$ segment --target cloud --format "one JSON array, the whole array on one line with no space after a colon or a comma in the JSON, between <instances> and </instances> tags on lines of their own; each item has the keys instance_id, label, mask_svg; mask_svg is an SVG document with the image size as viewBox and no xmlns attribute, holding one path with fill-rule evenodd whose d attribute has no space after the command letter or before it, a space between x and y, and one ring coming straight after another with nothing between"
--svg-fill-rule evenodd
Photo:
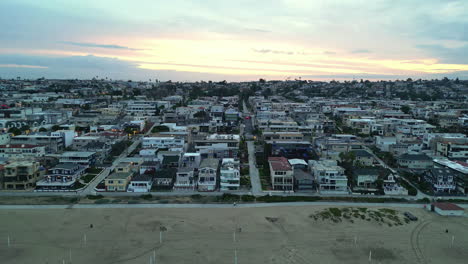
<instances>
[{"instance_id":1,"label":"cloud","mask_svg":"<svg viewBox=\"0 0 468 264\"><path fill-rule=\"evenodd\" d=\"M277 50L267 49L252 49L254 52L266 54L270 53L273 54L278 54L293 55L297 53L290 51Z\"/></svg>"},{"instance_id":2,"label":"cloud","mask_svg":"<svg viewBox=\"0 0 468 264\"><path fill-rule=\"evenodd\" d=\"M336 53L337 52L329 51L324 51L323 54L328 55L335 55Z\"/></svg>"},{"instance_id":3,"label":"cloud","mask_svg":"<svg viewBox=\"0 0 468 264\"><path fill-rule=\"evenodd\" d=\"M13 78L19 77L34 79L43 77L51 79L90 79L96 76L100 78L108 77L109 79L120 80L139 80L158 79L164 81L168 80L187 81L192 81L209 80L220 81L224 80L237 81L243 80L243 76L234 76L226 74L219 74L169 70L152 70L139 68L140 62L124 61L116 58L93 56L95 55L62 57L32 56L19 54L13 55L4 55L0 54L0 78Z\"/></svg>"},{"instance_id":4,"label":"cloud","mask_svg":"<svg viewBox=\"0 0 468 264\"><path fill-rule=\"evenodd\" d=\"M371 52L371 51L367 49L355 49L357 50L352 50L351 53L356 54L372 53Z\"/></svg>"},{"instance_id":5,"label":"cloud","mask_svg":"<svg viewBox=\"0 0 468 264\"><path fill-rule=\"evenodd\" d=\"M76 46L84 47L103 48L110 49L129 50L135 51L139 50L143 50L141 49L137 49L124 46L117 45L113 44L104 44L90 43L76 42L66 41L62 41L58 43L61 43Z\"/></svg>"},{"instance_id":6,"label":"cloud","mask_svg":"<svg viewBox=\"0 0 468 264\"><path fill-rule=\"evenodd\" d=\"M21 68L38 69L45 69L48 67L33 65L27 65L11 64L0 64L0 68Z\"/></svg>"},{"instance_id":7,"label":"cloud","mask_svg":"<svg viewBox=\"0 0 468 264\"><path fill-rule=\"evenodd\" d=\"M416 45L416 47L422 50L427 54L434 57L439 58L441 62L446 63L468 64L468 43L463 46L454 48L449 48L442 45L432 45L422 44L420 45Z\"/></svg>"}]
</instances>

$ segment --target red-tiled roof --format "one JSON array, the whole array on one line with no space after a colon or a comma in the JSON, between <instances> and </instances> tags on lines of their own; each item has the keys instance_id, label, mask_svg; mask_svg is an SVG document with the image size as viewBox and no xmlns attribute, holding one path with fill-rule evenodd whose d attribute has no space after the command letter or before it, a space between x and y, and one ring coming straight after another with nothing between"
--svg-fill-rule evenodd
<instances>
[{"instance_id":1,"label":"red-tiled roof","mask_svg":"<svg viewBox=\"0 0 468 264\"><path fill-rule=\"evenodd\" d=\"M464 209L455 204L451 203L434 203L434 206L440 209L445 211L450 210L464 210Z\"/></svg>"},{"instance_id":2,"label":"red-tiled roof","mask_svg":"<svg viewBox=\"0 0 468 264\"><path fill-rule=\"evenodd\" d=\"M268 160L271 164L272 169L276 171L285 171L292 170L291 166L288 161L289 160L284 157L269 157Z\"/></svg>"}]
</instances>

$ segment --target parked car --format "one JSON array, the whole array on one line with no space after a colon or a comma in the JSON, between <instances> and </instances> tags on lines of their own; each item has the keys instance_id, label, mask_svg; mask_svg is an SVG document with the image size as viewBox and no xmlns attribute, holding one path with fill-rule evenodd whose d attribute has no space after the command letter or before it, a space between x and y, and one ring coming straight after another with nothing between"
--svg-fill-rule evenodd
<instances>
[{"instance_id":1,"label":"parked car","mask_svg":"<svg viewBox=\"0 0 468 264\"><path fill-rule=\"evenodd\" d=\"M409 212L405 212L404 215L406 217L410 220L413 221L417 221L418 219L418 218Z\"/></svg>"}]
</instances>

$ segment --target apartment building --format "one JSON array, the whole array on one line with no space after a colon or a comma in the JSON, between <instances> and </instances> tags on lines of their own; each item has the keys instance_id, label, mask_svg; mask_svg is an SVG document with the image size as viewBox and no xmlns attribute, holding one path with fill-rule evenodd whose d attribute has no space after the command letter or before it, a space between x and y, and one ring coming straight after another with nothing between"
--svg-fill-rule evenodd
<instances>
[{"instance_id":1,"label":"apartment building","mask_svg":"<svg viewBox=\"0 0 468 264\"><path fill-rule=\"evenodd\" d=\"M36 182L44 175L44 171L40 166L39 162L31 161L21 161L17 162L14 162L4 166L4 178L3 182L4 186L4 189L11 190L24 190L33 188L36 186Z\"/></svg>"},{"instance_id":2,"label":"apartment building","mask_svg":"<svg viewBox=\"0 0 468 264\"><path fill-rule=\"evenodd\" d=\"M345 193L348 193L348 180L344 173L344 168L338 166L336 160L319 160L321 161L309 160L309 166L319 186L319 191L322 192Z\"/></svg>"},{"instance_id":3,"label":"apartment building","mask_svg":"<svg viewBox=\"0 0 468 264\"><path fill-rule=\"evenodd\" d=\"M425 173L424 177L426 181L432 185L434 192L439 193L451 193L456 192L457 185L455 180L456 176L454 172L447 168L433 168Z\"/></svg>"},{"instance_id":4,"label":"apartment building","mask_svg":"<svg viewBox=\"0 0 468 264\"><path fill-rule=\"evenodd\" d=\"M106 191L114 191L125 192L127 189L127 187L134 174L133 172L116 172L112 173L104 180Z\"/></svg>"},{"instance_id":5,"label":"apartment building","mask_svg":"<svg viewBox=\"0 0 468 264\"><path fill-rule=\"evenodd\" d=\"M89 167L94 165L96 160L96 153L94 152L74 151L63 152L62 154L59 158L59 162L62 163L70 163L79 164L86 167Z\"/></svg>"},{"instance_id":6,"label":"apartment building","mask_svg":"<svg viewBox=\"0 0 468 264\"><path fill-rule=\"evenodd\" d=\"M142 147L145 148L149 148L170 149L180 149L180 150L184 149L185 144L185 140L183 138L173 137L144 137L142 140Z\"/></svg>"},{"instance_id":7,"label":"apartment building","mask_svg":"<svg viewBox=\"0 0 468 264\"><path fill-rule=\"evenodd\" d=\"M8 144L4 145L0 145L0 157L11 159L19 159L36 158L43 157L45 154L45 147L43 146L36 145L16 144L18 145L12 144Z\"/></svg>"},{"instance_id":8,"label":"apartment building","mask_svg":"<svg viewBox=\"0 0 468 264\"><path fill-rule=\"evenodd\" d=\"M76 182L85 172L86 168L78 164L70 163L62 163L57 165L50 169L43 179L39 180L36 185L36 189L41 190L67 190L73 187Z\"/></svg>"},{"instance_id":9,"label":"apartment building","mask_svg":"<svg viewBox=\"0 0 468 264\"><path fill-rule=\"evenodd\" d=\"M62 136L53 135L33 134L27 135L19 135L11 137L10 144L19 145L25 144L26 145L37 145L44 146L46 153L55 153L62 152L65 146L64 144L64 140Z\"/></svg>"},{"instance_id":10,"label":"apartment building","mask_svg":"<svg viewBox=\"0 0 468 264\"><path fill-rule=\"evenodd\" d=\"M177 169L176 178L174 184L174 190L194 190L196 186L195 173L195 169L192 167L181 167Z\"/></svg>"},{"instance_id":11,"label":"apartment building","mask_svg":"<svg viewBox=\"0 0 468 264\"><path fill-rule=\"evenodd\" d=\"M289 163L287 158L283 157L269 157L268 160L270 170L270 174L273 191L274 190L293 191L294 185L294 179L293 168Z\"/></svg>"},{"instance_id":12,"label":"apartment building","mask_svg":"<svg viewBox=\"0 0 468 264\"><path fill-rule=\"evenodd\" d=\"M198 191L216 191L218 172L219 164L219 160L214 158L207 158L201 161L199 172L197 186L198 184Z\"/></svg>"},{"instance_id":13,"label":"apartment building","mask_svg":"<svg viewBox=\"0 0 468 264\"><path fill-rule=\"evenodd\" d=\"M128 103L126 110L127 114L131 116L155 116L157 111L157 106L158 108L157 102L153 101L133 101Z\"/></svg>"},{"instance_id":14,"label":"apartment building","mask_svg":"<svg viewBox=\"0 0 468 264\"><path fill-rule=\"evenodd\" d=\"M468 139L464 138L465 139L460 139L444 140L437 142L436 149L436 153L439 155L446 157L450 159L458 159L464 161L468 160Z\"/></svg>"},{"instance_id":15,"label":"apartment building","mask_svg":"<svg viewBox=\"0 0 468 264\"><path fill-rule=\"evenodd\" d=\"M232 158L224 158L226 159L222 159L220 173L220 187L221 191L236 190L240 189L240 178L239 161Z\"/></svg>"},{"instance_id":16,"label":"apartment building","mask_svg":"<svg viewBox=\"0 0 468 264\"><path fill-rule=\"evenodd\" d=\"M196 152L200 153L203 158L236 158L239 150L240 136L233 134L213 134L209 135L202 139L194 139L194 144Z\"/></svg>"}]
</instances>

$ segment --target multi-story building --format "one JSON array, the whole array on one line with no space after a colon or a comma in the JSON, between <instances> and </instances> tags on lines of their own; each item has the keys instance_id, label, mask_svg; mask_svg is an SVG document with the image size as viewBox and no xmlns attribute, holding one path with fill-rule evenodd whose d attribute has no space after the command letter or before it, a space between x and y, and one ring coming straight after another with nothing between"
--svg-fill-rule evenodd
<instances>
[{"instance_id":1,"label":"multi-story building","mask_svg":"<svg viewBox=\"0 0 468 264\"><path fill-rule=\"evenodd\" d=\"M433 168L425 173L424 177L427 182L428 182L432 185L434 192L439 193L449 193L456 192L456 185L455 176L454 172L447 168Z\"/></svg>"},{"instance_id":2,"label":"multi-story building","mask_svg":"<svg viewBox=\"0 0 468 264\"><path fill-rule=\"evenodd\" d=\"M9 164L5 166L3 183L4 185L4 189L15 190L22 190L34 188L36 186L36 182L43 176L44 172L38 162L20 161L22 162L14 162Z\"/></svg>"},{"instance_id":3,"label":"multi-story building","mask_svg":"<svg viewBox=\"0 0 468 264\"><path fill-rule=\"evenodd\" d=\"M89 167L94 165L96 160L96 153L94 152L87 152L81 151L83 152L77 151L67 151L69 152L64 152L59 158L59 162L62 163L70 163L79 164L86 167Z\"/></svg>"},{"instance_id":4,"label":"multi-story building","mask_svg":"<svg viewBox=\"0 0 468 264\"><path fill-rule=\"evenodd\" d=\"M174 184L174 189L177 190L194 190L196 186L195 173L194 168L188 167L181 167L177 169L176 178Z\"/></svg>"},{"instance_id":5,"label":"multi-story building","mask_svg":"<svg viewBox=\"0 0 468 264\"><path fill-rule=\"evenodd\" d=\"M200 165L197 186L198 184L198 190L201 191L215 191L217 183L219 160L214 158L209 158L202 160L202 161Z\"/></svg>"},{"instance_id":6,"label":"multi-story building","mask_svg":"<svg viewBox=\"0 0 468 264\"><path fill-rule=\"evenodd\" d=\"M125 192L130 181L131 181L132 177L135 174L132 172L115 172L113 173L112 173L106 178L104 182L105 182L106 191L114 191Z\"/></svg>"},{"instance_id":7,"label":"multi-story building","mask_svg":"<svg viewBox=\"0 0 468 264\"><path fill-rule=\"evenodd\" d=\"M456 185L457 187L457 191L461 193L466 194L468 193L468 163L460 161L453 161L446 159L434 159L434 167L437 168L444 168L449 169L451 173L455 176Z\"/></svg>"},{"instance_id":8,"label":"multi-story building","mask_svg":"<svg viewBox=\"0 0 468 264\"><path fill-rule=\"evenodd\" d=\"M348 193L348 180L344 173L344 168L338 166L336 160L319 160L321 161L310 160L309 162L311 170L319 186L319 192L331 192Z\"/></svg>"},{"instance_id":9,"label":"multi-story building","mask_svg":"<svg viewBox=\"0 0 468 264\"><path fill-rule=\"evenodd\" d=\"M92 144L96 143L101 142L101 141L100 137L96 136L81 136L73 138L73 142L72 145L71 145L74 150L80 150L87 145L91 143Z\"/></svg>"},{"instance_id":10,"label":"multi-story building","mask_svg":"<svg viewBox=\"0 0 468 264\"><path fill-rule=\"evenodd\" d=\"M140 174L142 175L137 175L135 176L131 179L127 189L127 192L140 192L138 193L144 192L142 193L151 191L153 183L153 178L151 174Z\"/></svg>"},{"instance_id":11,"label":"multi-story building","mask_svg":"<svg viewBox=\"0 0 468 264\"><path fill-rule=\"evenodd\" d=\"M0 157L2 157L12 159L17 159L34 158L43 157L45 154L45 148L44 146L34 145L28 145L24 144L18 145L6 144L8 145L0 145Z\"/></svg>"},{"instance_id":12,"label":"multi-story building","mask_svg":"<svg viewBox=\"0 0 468 264\"><path fill-rule=\"evenodd\" d=\"M220 172L220 187L221 191L234 190L238 190L240 186L240 180L239 161L232 158L226 158L222 160Z\"/></svg>"},{"instance_id":13,"label":"multi-story building","mask_svg":"<svg viewBox=\"0 0 468 264\"><path fill-rule=\"evenodd\" d=\"M185 140L183 138L171 137L144 137L142 140L142 147L145 148L149 148L170 149L178 149L182 150L183 149L185 144Z\"/></svg>"},{"instance_id":14,"label":"multi-story building","mask_svg":"<svg viewBox=\"0 0 468 264\"><path fill-rule=\"evenodd\" d=\"M34 145L40 145L45 147L46 153L55 153L63 151L65 146L64 144L64 140L62 136L52 135L32 134L27 135L19 135L11 137L10 144L19 145L23 144Z\"/></svg>"},{"instance_id":15,"label":"multi-story building","mask_svg":"<svg viewBox=\"0 0 468 264\"><path fill-rule=\"evenodd\" d=\"M42 180L38 181L36 185L36 189L43 190L66 190L72 188L81 175L83 175L86 169L86 168L78 164L70 163L63 163L57 165L49 170L48 172Z\"/></svg>"},{"instance_id":16,"label":"multi-story building","mask_svg":"<svg viewBox=\"0 0 468 264\"><path fill-rule=\"evenodd\" d=\"M157 111L157 106L158 108L157 102L153 101L134 101L129 103L128 103L126 111L128 115L133 116L155 116Z\"/></svg>"},{"instance_id":17,"label":"multi-story building","mask_svg":"<svg viewBox=\"0 0 468 264\"><path fill-rule=\"evenodd\" d=\"M210 135L203 139L194 139L195 150L200 153L202 157L207 158L236 158L238 154L239 148L240 136L232 134L214 134Z\"/></svg>"},{"instance_id":18,"label":"multi-story building","mask_svg":"<svg viewBox=\"0 0 468 264\"><path fill-rule=\"evenodd\" d=\"M432 158L431 158L425 154L403 154L398 157L397 160L399 167L413 169L417 169L422 170L429 169L433 167L433 162Z\"/></svg>"},{"instance_id":19,"label":"multi-story building","mask_svg":"<svg viewBox=\"0 0 468 264\"><path fill-rule=\"evenodd\" d=\"M273 191L274 190L293 191L294 183L294 178L292 166L289 163L287 158L283 157L269 157L268 160L270 170L270 174Z\"/></svg>"},{"instance_id":20,"label":"multi-story building","mask_svg":"<svg viewBox=\"0 0 468 264\"><path fill-rule=\"evenodd\" d=\"M436 153L442 156L446 157L450 159L459 159L463 161L464 161L468 160L468 139L464 138L465 139L449 140L445 140L437 142L436 149Z\"/></svg>"}]
</instances>

